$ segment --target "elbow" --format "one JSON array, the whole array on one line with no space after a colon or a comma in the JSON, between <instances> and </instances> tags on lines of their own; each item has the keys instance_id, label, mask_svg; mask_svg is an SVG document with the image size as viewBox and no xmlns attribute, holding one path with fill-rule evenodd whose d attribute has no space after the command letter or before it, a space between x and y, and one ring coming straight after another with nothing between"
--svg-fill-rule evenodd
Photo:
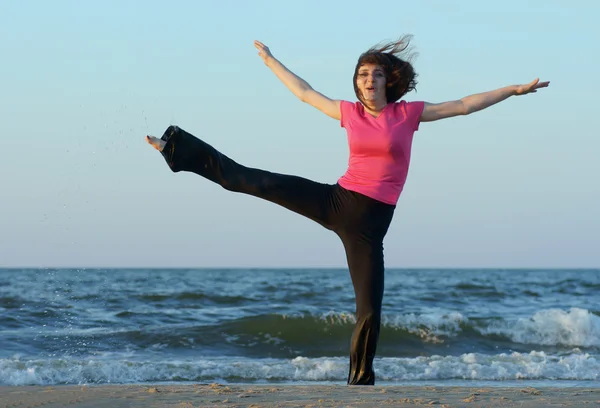
<instances>
[{"instance_id":1,"label":"elbow","mask_svg":"<svg viewBox=\"0 0 600 408\"><path fill-rule=\"evenodd\" d=\"M310 103L312 93L314 92L313 88L307 83L303 83L297 95L297 96L302 102L306 103Z\"/></svg>"},{"instance_id":2,"label":"elbow","mask_svg":"<svg viewBox=\"0 0 600 408\"><path fill-rule=\"evenodd\" d=\"M458 115L463 116L469 115L470 114L474 112L474 109L469 104L464 102L462 100L460 106L458 110Z\"/></svg>"},{"instance_id":3,"label":"elbow","mask_svg":"<svg viewBox=\"0 0 600 408\"><path fill-rule=\"evenodd\" d=\"M306 88L308 89L302 89L299 93L298 97L302 103L309 103L310 99L310 88Z\"/></svg>"},{"instance_id":4,"label":"elbow","mask_svg":"<svg viewBox=\"0 0 600 408\"><path fill-rule=\"evenodd\" d=\"M307 93L306 91L303 91L299 93L298 97L301 102L306 103L308 102L308 98Z\"/></svg>"}]
</instances>

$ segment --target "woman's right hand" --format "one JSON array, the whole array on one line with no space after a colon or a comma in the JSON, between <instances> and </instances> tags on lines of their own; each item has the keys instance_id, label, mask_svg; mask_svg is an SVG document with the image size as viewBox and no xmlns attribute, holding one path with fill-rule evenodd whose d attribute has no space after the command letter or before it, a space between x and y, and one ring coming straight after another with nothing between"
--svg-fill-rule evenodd
<instances>
[{"instance_id":1,"label":"woman's right hand","mask_svg":"<svg viewBox=\"0 0 600 408\"><path fill-rule=\"evenodd\" d=\"M258 54L266 65L268 63L273 57L268 47L261 42L257 40L254 41L254 46L258 49L259 53Z\"/></svg>"}]
</instances>

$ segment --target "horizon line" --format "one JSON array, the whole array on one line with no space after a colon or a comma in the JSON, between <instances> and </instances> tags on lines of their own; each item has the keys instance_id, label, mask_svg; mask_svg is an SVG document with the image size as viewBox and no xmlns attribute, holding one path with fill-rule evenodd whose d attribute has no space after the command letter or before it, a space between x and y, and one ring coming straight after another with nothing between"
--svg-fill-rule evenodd
<instances>
[{"instance_id":1,"label":"horizon line","mask_svg":"<svg viewBox=\"0 0 600 408\"><path fill-rule=\"evenodd\" d=\"M146 269L151 270L205 270L209 269L216 270L236 270L247 269L254 270L258 269L267 270L296 270L301 269L305 270L310 269L335 270L348 270L348 266L4 266L0 265L0 270L11 270L30 269L41 270L50 269L73 270L121 270L123 269L136 270ZM600 271L600 266L522 266L524 267L514 266L507 267L499 266L386 266L385 270L596 270Z\"/></svg>"}]
</instances>

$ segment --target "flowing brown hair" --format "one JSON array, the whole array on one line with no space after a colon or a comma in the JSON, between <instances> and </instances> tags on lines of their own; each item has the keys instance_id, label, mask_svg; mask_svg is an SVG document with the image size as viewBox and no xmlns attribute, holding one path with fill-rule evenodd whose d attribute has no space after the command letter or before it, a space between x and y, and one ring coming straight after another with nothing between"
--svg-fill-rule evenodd
<instances>
[{"instance_id":1,"label":"flowing brown hair","mask_svg":"<svg viewBox=\"0 0 600 408\"><path fill-rule=\"evenodd\" d=\"M417 83L416 79L417 75L410 61L417 55L411 51L410 46L411 35L406 35L395 41L377 44L362 54L361 54L356 65L353 79L355 94L360 101L365 104L356 82L359 68L366 64L373 64L381 66L384 71L386 79L386 95L387 103L395 102L401 98L406 94L416 88Z\"/></svg>"}]
</instances>

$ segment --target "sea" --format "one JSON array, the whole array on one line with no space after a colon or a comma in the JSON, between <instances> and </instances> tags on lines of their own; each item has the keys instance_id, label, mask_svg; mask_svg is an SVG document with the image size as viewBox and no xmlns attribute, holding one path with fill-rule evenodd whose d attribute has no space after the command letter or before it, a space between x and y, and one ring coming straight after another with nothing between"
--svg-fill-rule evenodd
<instances>
[{"instance_id":1,"label":"sea","mask_svg":"<svg viewBox=\"0 0 600 408\"><path fill-rule=\"evenodd\" d=\"M355 321L354 292L347 269L137 269L0 269L0 385L53 385L230 383L237 384L345 384L348 373L350 339ZM528 269L387 269L380 338L374 365L378 385L557 386L598 387L600 378L600 270Z\"/></svg>"}]
</instances>

